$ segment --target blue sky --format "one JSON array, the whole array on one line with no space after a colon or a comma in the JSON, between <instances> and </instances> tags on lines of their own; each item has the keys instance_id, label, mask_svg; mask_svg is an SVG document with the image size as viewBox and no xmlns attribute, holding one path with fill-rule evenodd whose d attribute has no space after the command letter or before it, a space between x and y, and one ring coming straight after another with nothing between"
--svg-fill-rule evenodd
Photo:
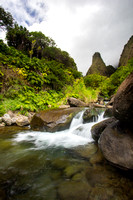
<instances>
[{"instance_id":1,"label":"blue sky","mask_svg":"<svg viewBox=\"0 0 133 200\"><path fill-rule=\"evenodd\" d=\"M116 66L118 62L124 46L127 42L133 33L133 14L132 10L133 6L133 0L5 0L1 0L0 5L10 12L18 23L22 25L27 27L31 31L42 31L45 35L50 37L55 40L57 46L66 51L73 57L76 63L79 70L85 74L90 66L92 61L92 57L95 52L100 52L105 64L109 65L110 64ZM4 33L0 32L0 37L3 37Z\"/></svg>"}]
</instances>

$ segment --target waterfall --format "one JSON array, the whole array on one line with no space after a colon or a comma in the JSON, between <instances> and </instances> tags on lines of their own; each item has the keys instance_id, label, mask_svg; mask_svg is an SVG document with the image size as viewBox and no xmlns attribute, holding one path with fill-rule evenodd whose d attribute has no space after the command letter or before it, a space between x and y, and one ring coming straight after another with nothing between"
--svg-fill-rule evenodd
<instances>
[{"instance_id":1,"label":"waterfall","mask_svg":"<svg viewBox=\"0 0 133 200\"><path fill-rule=\"evenodd\" d=\"M33 149L37 150L41 149L45 149L49 147L58 147L62 146L66 148L70 148L75 147L81 145L85 145L85 144L93 142L93 138L91 136L91 128L94 124L99 122L103 120L103 113L98 116L98 121L96 122L92 122L84 124L83 123L83 115L84 111L81 111L74 117L72 121L69 129L62 131L53 133L47 132L34 131L22 132L18 133L13 140L15 142L28 142L33 144L32 150Z\"/></svg>"}]
</instances>

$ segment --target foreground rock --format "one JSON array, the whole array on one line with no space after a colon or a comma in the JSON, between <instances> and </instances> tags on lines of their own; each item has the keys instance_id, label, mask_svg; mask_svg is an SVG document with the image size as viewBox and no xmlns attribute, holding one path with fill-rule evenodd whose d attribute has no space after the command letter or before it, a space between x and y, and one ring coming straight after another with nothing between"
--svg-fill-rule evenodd
<instances>
[{"instance_id":1,"label":"foreground rock","mask_svg":"<svg viewBox=\"0 0 133 200\"><path fill-rule=\"evenodd\" d=\"M46 110L38 113L34 115L32 119L30 124L32 129L35 130L47 131L52 132L57 131L64 130L68 128L69 128L71 122L74 115L82 109L80 108L68 108L66 109L62 109Z\"/></svg>"},{"instance_id":2,"label":"foreground rock","mask_svg":"<svg viewBox=\"0 0 133 200\"><path fill-rule=\"evenodd\" d=\"M99 146L104 156L109 162L118 167L128 170L133 170L133 139L133 125L132 127L133 121L133 71L123 82L120 86L114 98L113 107L113 117L98 124L97 124L93 127L92 128L91 133L92 131L92 136L99 144Z\"/></svg>"},{"instance_id":3,"label":"foreground rock","mask_svg":"<svg viewBox=\"0 0 133 200\"><path fill-rule=\"evenodd\" d=\"M133 119L133 71L122 83L119 88L116 95L115 95L113 107L113 114L114 116L125 124L131 124L132 127Z\"/></svg>"},{"instance_id":4,"label":"foreground rock","mask_svg":"<svg viewBox=\"0 0 133 200\"><path fill-rule=\"evenodd\" d=\"M132 131L122 125L119 121L114 121L116 122L113 122L108 126L105 128L100 137L99 142L99 146L105 158L112 163L117 166L124 169L133 169L133 135Z\"/></svg>"},{"instance_id":5,"label":"foreground rock","mask_svg":"<svg viewBox=\"0 0 133 200\"><path fill-rule=\"evenodd\" d=\"M72 97L69 97L71 98L67 98L69 99L67 100L69 105L71 106L69 107L83 107L87 106L87 104L80 100Z\"/></svg>"},{"instance_id":6,"label":"foreground rock","mask_svg":"<svg viewBox=\"0 0 133 200\"><path fill-rule=\"evenodd\" d=\"M117 121L116 120L113 116L112 118L107 119L92 126L91 131L92 138L97 142L99 140L100 136L106 127L113 122Z\"/></svg>"}]
</instances>

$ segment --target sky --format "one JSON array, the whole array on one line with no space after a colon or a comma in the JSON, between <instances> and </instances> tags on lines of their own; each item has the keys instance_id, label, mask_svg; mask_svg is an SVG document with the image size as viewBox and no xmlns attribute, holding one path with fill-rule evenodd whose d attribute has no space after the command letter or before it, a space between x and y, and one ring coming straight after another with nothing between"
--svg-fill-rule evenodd
<instances>
[{"instance_id":1,"label":"sky","mask_svg":"<svg viewBox=\"0 0 133 200\"><path fill-rule=\"evenodd\" d=\"M120 56L125 45L133 34L133 0L5 0L1 0L0 4L5 10L10 12L19 25L23 25L30 31L41 31L47 36L51 37L56 43L58 47L65 51L67 51L70 55L75 61L79 70L85 75L91 65L92 61L92 57L95 52L100 52L101 56L103 59L106 65L112 65L116 67L118 64ZM0 38L4 37L4 33L0 31Z\"/></svg>"}]
</instances>

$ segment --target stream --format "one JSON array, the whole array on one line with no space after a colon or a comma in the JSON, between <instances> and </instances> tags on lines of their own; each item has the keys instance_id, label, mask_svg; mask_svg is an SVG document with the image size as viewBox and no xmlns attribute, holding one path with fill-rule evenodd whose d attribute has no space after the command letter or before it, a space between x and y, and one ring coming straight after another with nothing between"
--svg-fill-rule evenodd
<instances>
[{"instance_id":1,"label":"stream","mask_svg":"<svg viewBox=\"0 0 133 200\"><path fill-rule=\"evenodd\" d=\"M110 165L103 157L98 147L94 142L91 136L90 130L93 125L103 120L103 113L99 108L98 122L83 123L83 115L84 111L79 112L73 119L69 129L63 131L52 133L46 132L32 131L27 128L21 128L13 126L10 127L0 128L0 200L133 200L133 178L132 174L116 168Z\"/></svg>"}]
</instances>

